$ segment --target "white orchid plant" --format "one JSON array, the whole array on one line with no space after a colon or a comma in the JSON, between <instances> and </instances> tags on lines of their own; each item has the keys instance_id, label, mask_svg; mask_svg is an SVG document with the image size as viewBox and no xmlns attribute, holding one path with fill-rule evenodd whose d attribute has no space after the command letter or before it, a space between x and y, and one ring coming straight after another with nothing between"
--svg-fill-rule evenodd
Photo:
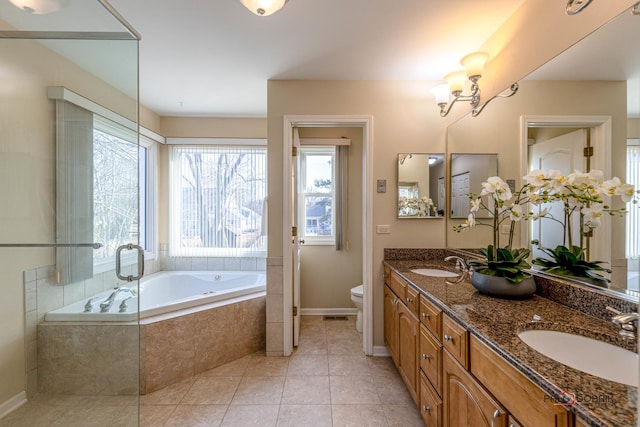
<instances>
[{"instance_id":1,"label":"white orchid plant","mask_svg":"<svg viewBox=\"0 0 640 427\"><path fill-rule=\"evenodd\" d=\"M493 228L493 245L482 251L487 261L474 261L470 264L481 267L478 271L484 274L507 277L510 281L517 283L527 276L523 271L531 267L526 261L530 253L528 249L512 249L515 226L521 220L550 219L561 223L564 231L563 244L554 249L540 248L554 260L536 258L533 263L558 274L575 275L608 280L594 271L611 271L600 266L602 262L586 260L585 249L585 239L591 236L593 230L599 226L603 215L622 216L627 212L625 208L614 209L605 200L617 196L624 202L638 203L640 191L636 191L632 185L626 184L616 177L609 180L604 180L602 171L596 170L585 173L579 171L566 175L554 170L547 172L533 170L523 178L524 184L519 191L513 192L507 183L497 176L490 177L483 183L480 195L469 194L471 206L469 217L464 223L454 226L454 230L459 232L478 225L486 225ZM533 207L550 202L562 202L563 210L561 218L555 218L547 207L534 212ZM506 220L510 222L508 242L503 248L500 244L500 227ZM481 208L487 210L493 219L492 224L486 224L476 221L475 215ZM580 238L576 246L573 241L572 216L579 215Z\"/></svg>"},{"instance_id":2,"label":"white orchid plant","mask_svg":"<svg viewBox=\"0 0 640 427\"><path fill-rule=\"evenodd\" d=\"M604 215L617 216L624 216L627 211L625 207L614 209L610 203L612 198L619 197L623 202L637 204L640 191L636 191L632 185L623 183L617 176L605 181L602 171L595 170L585 173L578 171L565 175L556 170L549 171L533 170L522 179L534 190L534 203L562 202L562 218L553 217L553 212L546 213L545 218L559 222L563 228L563 243L555 248L540 248L553 259L537 258L532 261L551 273L591 278L605 283L610 280L596 271L611 273L611 270L600 265L603 261L588 261L586 253L586 240L593 235L593 230L600 226ZM574 242L573 217L578 217L578 242Z\"/></svg>"},{"instance_id":3,"label":"white orchid plant","mask_svg":"<svg viewBox=\"0 0 640 427\"><path fill-rule=\"evenodd\" d=\"M400 197L398 201L399 216L416 216L420 217L431 216L433 212L437 212L437 207L434 203L431 198L424 196L419 198L411 197Z\"/></svg>"}]
</instances>

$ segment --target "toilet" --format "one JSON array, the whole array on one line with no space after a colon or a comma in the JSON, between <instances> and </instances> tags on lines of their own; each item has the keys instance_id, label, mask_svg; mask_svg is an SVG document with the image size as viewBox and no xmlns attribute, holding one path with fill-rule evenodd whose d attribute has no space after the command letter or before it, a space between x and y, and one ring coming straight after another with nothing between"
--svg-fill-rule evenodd
<instances>
[{"instance_id":1,"label":"toilet","mask_svg":"<svg viewBox=\"0 0 640 427\"><path fill-rule=\"evenodd\" d=\"M350 289L351 295L351 300L353 304L357 307L357 311L356 328L357 332L362 333L362 321L363 299L363 285L359 285Z\"/></svg>"}]
</instances>

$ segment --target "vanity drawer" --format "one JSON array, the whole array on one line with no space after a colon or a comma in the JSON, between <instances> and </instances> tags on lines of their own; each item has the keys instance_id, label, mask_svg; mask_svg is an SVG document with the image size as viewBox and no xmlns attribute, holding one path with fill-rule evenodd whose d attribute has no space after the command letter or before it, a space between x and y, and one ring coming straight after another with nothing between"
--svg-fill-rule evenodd
<instances>
[{"instance_id":1,"label":"vanity drawer","mask_svg":"<svg viewBox=\"0 0 640 427\"><path fill-rule=\"evenodd\" d=\"M424 325L420 325L420 367L426 377L430 382L438 395L442 396L442 346L431 334Z\"/></svg>"},{"instance_id":2,"label":"vanity drawer","mask_svg":"<svg viewBox=\"0 0 640 427\"><path fill-rule=\"evenodd\" d=\"M401 301L405 302L405 298L407 285L406 281L402 278L395 272L391 272L389 286L394 293L401 299Z\"/></svg>"},{"instance_id":3,"label":"vanity drawer","mask_svg":"<svg viewBox=\"0 0 640 427\"><path fill-rule=\"evenodd\" d=\"M420 378L420 405L419 407L422 418L426 426L438 426L442 425L442 409L443 403L439 396L434 392L428 380L421 373Z\"/></svg>"},{"instance_id":4,"label":"vanity drawer","mask_svg":"<svg viewBox=\"0 0 640 427\"><path fill-rule=\"evenodd\" d=\"M428 330L439 340L443 339L442 338L442 311L424 297L420 297L420 312L419 316L421 323L425 325Z\"/></svg>"},{"instance_id":5,"label":"vanity drawer","mask_svg":"<svg viewBox=\"0 0 640 427\"><path fill-rule=\"evenodd\" d=\"M408 308L418 317L419 311L419 302L420 300L418 291L417 291L411 287L407 286L406 289L406 296L404 301Z\"/></svg>"},{"instance_id":6,"label":"vanity drawer","mask_svg":"<svg viewBox=\"0 0 640 427\"><path fill-rule=\"evenodd\" d=\"M468 333L465 328L464 328L444 314L443 319L443 347L466 369L468 369Z\"/></svg>"},{"instance_id":7,"label":"vanity drawer","mask_svg":"<svg viewBox=\"0 0 640 427\"><path fill-rule=\"evenodd\" d=\"M515 417L525 426L555 427L567 427L572 425L572 416L563 406L555 405L552 399L545 398L546 394L537 386L477 338L471 336L470 345L470 371L507 409Z\"/></svg>"}]
</instances>

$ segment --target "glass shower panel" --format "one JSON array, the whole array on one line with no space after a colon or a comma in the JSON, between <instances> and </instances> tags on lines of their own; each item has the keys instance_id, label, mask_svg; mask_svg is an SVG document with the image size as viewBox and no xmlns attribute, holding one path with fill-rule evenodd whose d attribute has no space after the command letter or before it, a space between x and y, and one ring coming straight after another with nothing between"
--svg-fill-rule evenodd
<instances>
[{"instance_id":1,"label":"glass shower panel","mask_svg":"<svg viewBox=\"0 0 640 427\"><path fill-rule=\"evenodd\" d=\"M3 1L0 10L0 269L0 392L0 425L131 426L139 425L139 357L138 278L143 262L136 249L144 246L144 225L140 219L140 170L145 164L144 150L138 144L138 37L111 14L98 0L95 5L70 6L89 2L71 2L57 14L23 16L24 12Z\"/></svg>"}]
</instances>

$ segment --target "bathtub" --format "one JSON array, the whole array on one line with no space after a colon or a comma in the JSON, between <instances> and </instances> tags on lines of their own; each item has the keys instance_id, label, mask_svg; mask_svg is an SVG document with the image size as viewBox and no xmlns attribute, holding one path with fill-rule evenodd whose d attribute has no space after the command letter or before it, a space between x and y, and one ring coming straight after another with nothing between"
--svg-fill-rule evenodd
<instances>
[{"instance_id":1,"label":"bathtub","mask_svg":"<svg viewBox=\"0 0 640 427\"><path fill-rule=\"evenodd\" d=\"M142 278L140 282L138 296L132 297L127 292L119 293L108 312L102 313L99 305L113 293L112 289L91 297L94 301L91 311L84 311L88 298L45 314L45 322L62 322L66 321L79 322L129 322L141 319L219 302L266 291L266 277L265 272L239 271L165 271ZM121 311L120 306L125 299L126 308Z\"/></svg>"}]
</instances>

